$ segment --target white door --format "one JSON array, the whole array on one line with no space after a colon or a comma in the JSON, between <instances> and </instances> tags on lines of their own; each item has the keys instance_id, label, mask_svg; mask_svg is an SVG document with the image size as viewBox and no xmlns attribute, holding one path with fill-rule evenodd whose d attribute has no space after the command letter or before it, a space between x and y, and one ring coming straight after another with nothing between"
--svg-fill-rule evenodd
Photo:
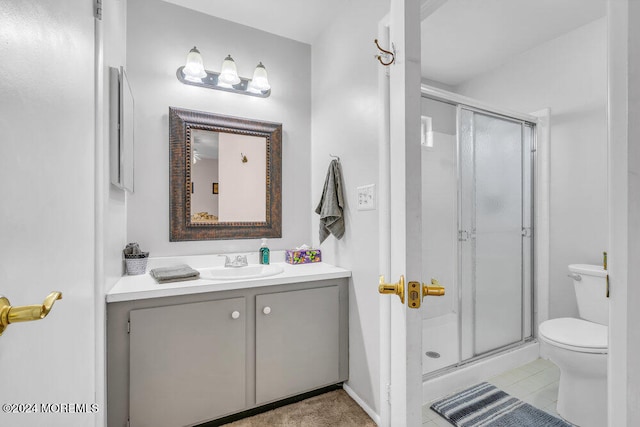
<instances>
[{"instance_id":1,"label":"white door","mask_svg":"<svg viewBox=\"0 0 640 427\"><path fill-rule=\"evenodd\" d=\"M409 308L412 292L417 293L422 301L422 282L420 262L422 256L421 229L421 216L420 79L420 9L418 0L391 0L388 47L392 44L395 48L395 62L389 68L389 146L387 152L389 167L389 186L388 201L390 229L389 276L384 278L386 283L397 284L401 276L405 278L404 305L397 295L381 295L381 328L389 327L388 340L383 330L381 338L381 425L386 426L419 426L422 422L421 410L422 402L421 313L417 308ZM381 182L385 179L384 166L381 162ZM410 288L410 282L420 282L419 286L413 283L414 288ZM385 200L385 196L381 194L381 201ZM386 187L382 183L381 192Z\"/></svg>"},{"instance_id":2,"label":"white door","mask_svg":"<svg viewBox=\"0 0 640 427\"><path fill-rule=\"evenodd\" d=\"M79 0L52 1L21 0L1 0L0 5L0 168L0 291L14 306L41 304L51 291L61 291L63 298L55 302L47 317L38 321L10 324L0 337L0 425L16 427L47 426L92 426L103 407L90 406L95 403L94 251L94 21L91 1Z\"/></svg>"}]
</instances>

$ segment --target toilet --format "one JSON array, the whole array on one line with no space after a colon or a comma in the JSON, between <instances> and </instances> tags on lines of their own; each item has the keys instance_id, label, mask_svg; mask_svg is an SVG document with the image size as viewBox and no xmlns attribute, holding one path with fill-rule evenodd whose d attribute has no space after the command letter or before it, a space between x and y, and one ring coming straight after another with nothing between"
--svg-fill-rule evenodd
<instances>
[{"instance_id":1,"label":"toilet","mask_svg":"<svg viewBox=\"0 0 640 427\"><path fill-rule=\"evenodd\" d=\"M573 280L580 318L560 318L544 321L539 326L539 336L541 343L541 354L557 365L560 370L560 375L557 406L557 413L566 420L580 427L601 427L607 425L607 366L608 344L608 321L609 307L606 295L606 282L607 272L600 266L581 264L569 265L569 275Z\"/></svg>"}]
</instances>

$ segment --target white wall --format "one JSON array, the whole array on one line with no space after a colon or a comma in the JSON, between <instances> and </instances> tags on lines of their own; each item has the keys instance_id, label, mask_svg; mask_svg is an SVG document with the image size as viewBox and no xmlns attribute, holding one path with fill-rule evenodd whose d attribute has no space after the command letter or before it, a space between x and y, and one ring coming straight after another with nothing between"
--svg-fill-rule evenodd
<instances>
[{"instance_id":1,"label":"white wall","mask_svg":"<svg viewBox=\"0 0 640 427\"><path fill-rule=\"evenodd\" d=\"M551 107L551 119L550 272L550 317L577 316L577 307L572 282L567 276L567 265L571 263L584 263L601 264L602 252L607 249L607 115L606 22L603 18L525 52L499 67L457 87L456 92L497 106L524 112L534 112L547 107Z\"/></svg>"},{"instance_id":2,"label":"white wall","mask_svg":"<svg viewBox=\"0 0 640 427\"><path fill-rule=\"evenodd\" d=\"M352 270L350 293L350 348L350 377L348 384L369 407L379 414L379 315L377 286L379 269L378 262L378 211L356 211L356 186L378 183L378 152L379 108L377 74L379 65L371 55L375 50L373 41L378 31L378 23L389 10L389 3L385 0L368 1L356 0L345 3L339 15L318 38L312 49L312 150L311 199L314 209L320 198L331 154L340 156L344 177L346 204L346 232L342 240L338 241L331 235L321 246L324 260ZM313 241L318 246L318 215L311 213Z\"/></svg>"},{"instance_id":3,"label":"white wall","mask_svg":"<svg viewBox=\"0 0 640 427\"><path fill-rule=\"evenodd\" d=\"M48 292L55 290L63 292L63 300L57 301L48 317L38 321L10 325L0 339L0 375L3 385L0 391L0 403L95 403L95 396L94 241L94 22L91 2L76 0L61 2L47 2L32 0L3 0L0 4L0 108L0 219L0 291L14 305L41 304ZM0 426L27 427L40 425L81 427L94 425L96 416L90 413L56 414L39 413L15 414L0 412Z\"/></svg>"},{"instance_id":4,"label":"white wall","mask_svg":"<svg viewBox=\"0 0 640 427\"><path fill-rule=\"evenodd\" d=\"M257 251L260 245L258 239L190 242L169 242L169 187L168 110L171 106L266 121L283 123L282 177L283 231L282 239L270 239L271 249L291 248L310 240L311 197L309 192L311 131L310 46L261 31L205 15L158 0L137 0L129 2L127 21L127 58L128 74L136 103L135 192L127 201L128 240L138 242L154 256L241 251ZM201 52L207 69L218 71L225 55L232 54L241 76L250 78L257 63L261 60L268 70L272 91L271 97L265 99L185 85L176 80L176 69L184 63L187 53L195 44Z\"/></svg>"},{"instance_id":5,"label":"white wall","mask_svg":"<svg viewBox=\"0 0 640 427\"><path fill-rule=\"evenodd\" d=\"M194 190L191 196L191 214L202 212L207 212L212 215L218 216L218 208L219 194L213 194L213 183L218 181L218 159L202 159L192 166L192 182L194 186Z\"/></svg>"},{"instance_id":6,"label":"white wall","mask_svg":"<svg viewBox=\"0 0 640 427\"><path fill-rule=\"evenodd\" d=\"M103 0L103 18L100 22L103 40L102 47L102 60L101 67L102 75L97 77L100 97L97 101L98 117L97 129L101 133L97 134L99 149L97 160L101 164L96 164L96 174L100 174L101 178L96 189L97 194L103 201L101 206L103 220L104 272L105 281L103 289L107 290L121 277L123 270L121 251L126 244L126 195L124 191L110 184L109 154L110 134L109 119L109 67L118 67L126 65L126 10L127 0Z\"/></svg>"},{"instance_id":7,"label":"white wall","mask_svg":"<svg viewBox=\"0 0 640 427\"><path fill-rule=\"evenodd\" d=\"M96 215L95 246L96 254L95 275L95 341L96 351L95 386L96 390L95 399L104 409L106 390L106 350L105 293L121 276L123 272L121 251L126 244L126 196L124 191L110 184L109 150L110 138L110 106L109 67L118 67L125 64L126 56L126 0L103 0L103 21L96 21L96 42L95 77L96 92L95 109L96 128L95 135L95 211ZM97 426L106 425L106 411L102 410L97 415Z\"/></svg>"},{"instance_id":8,"label":"white wall","mask_svg":"<svg viewBox=\"0 0 640 427\"><path fill-rule=\"evenodd\" d=\"M627 344L628 348L627 355L628 371L627 422L629 426L640 425L640 365L637 360L640 352L640 329L636 326L640 324L640 312L638 308L640 301L640 228L640 124L639 118L640 114L640 3L633 1L629 1L628 73L628 173L627 177L628 183L627 195L628 199L628 223L627 240L628 244L627 307Z\"/></svg>"},{"instance_id":9,"label":"white wall","mask_svg":"<svg viewBox=\"0 0 640 427\"><path fill-rule=\"evenodd\" d=\"M219 185L220 203L219 210L221 222L244 221L257 221L262 222L266 221L266 191L266 172L267 168L266 149L266 139L262 137L224 133L220 133L219 142ZM243 155L247 161L243 163Z\"/></svg>"}]
</instances>

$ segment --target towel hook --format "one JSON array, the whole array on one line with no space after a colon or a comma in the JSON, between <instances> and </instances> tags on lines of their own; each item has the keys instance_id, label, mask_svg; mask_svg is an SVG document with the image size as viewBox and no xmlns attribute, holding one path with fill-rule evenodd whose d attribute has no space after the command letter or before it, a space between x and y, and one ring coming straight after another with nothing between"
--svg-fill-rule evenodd
<instances>
[{"instance_id":1,"label":"towel hook","mask_svg":"<svg viewBox=\"0 0 640 427\"><path fill-rule=\"evenodd\" d=\"M340 157L332 154L329 154L330 157L337 159L337 161L340 161Z\"/></svg>"},{"instance_id":2,"label":"towel hook","mask_svg":"<svg viewBox=\"0 0 640 427\"><path fill-rule=\"evenodd\" d=\"M377 38L373 41L377 47L382 53L375 56L382 65L387 66L392 65L395 61L395 47L392 42L391 47L392 51L387 50L382 48L379 43ZM387 62L383 61L383 57L387 60ZM392 59L388 60L389 56Z\"/></svg>"}]
</instances>

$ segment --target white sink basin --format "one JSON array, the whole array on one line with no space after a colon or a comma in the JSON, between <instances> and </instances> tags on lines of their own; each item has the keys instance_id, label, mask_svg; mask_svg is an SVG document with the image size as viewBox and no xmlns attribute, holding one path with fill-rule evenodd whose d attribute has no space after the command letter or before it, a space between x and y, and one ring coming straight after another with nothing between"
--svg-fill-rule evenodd
<instances>
[{"instance_id":1,"label":"white sink basin","mask_svg":"<svg viewBox=\"0 0 640 427\"><path fill-rule=\"evenodd\" d=\"M259 278L271 276L279 274L283 272L283 267L278 265L247 265L249 266L235 268L233 267L223 267L200 269L200 278L204 279L219 280L235 280L242 279Z\"/></svg>"}]
</instances>

